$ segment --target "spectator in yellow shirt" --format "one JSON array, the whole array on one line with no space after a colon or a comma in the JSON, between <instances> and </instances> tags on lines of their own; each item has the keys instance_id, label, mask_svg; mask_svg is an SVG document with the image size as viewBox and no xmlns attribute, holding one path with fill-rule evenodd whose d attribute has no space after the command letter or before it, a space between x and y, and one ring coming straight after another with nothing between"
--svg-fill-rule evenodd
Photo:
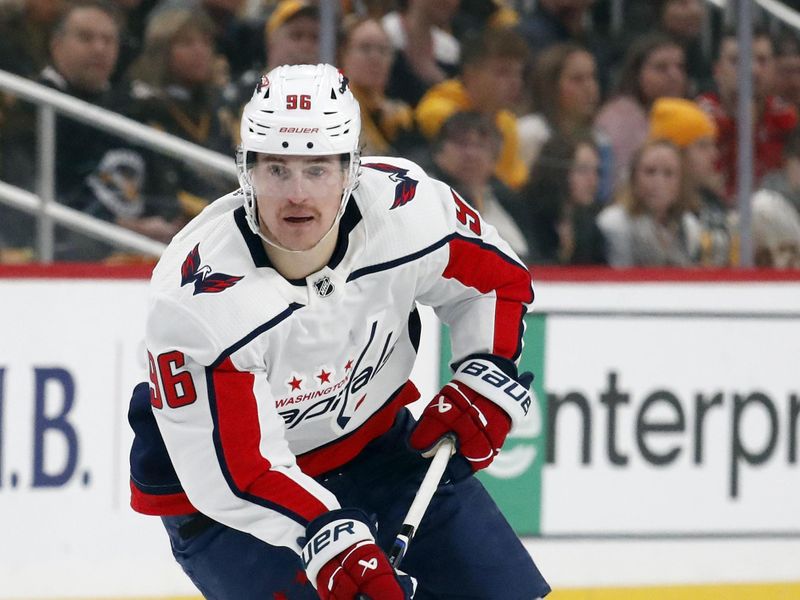
<instances>
[{"instance_id":1,"label":"spectator in yellow shirt","mask_svg":"<svg viewBox=\"0 0 800 600\"><path fill-rule=\"evenodd\" d=\"M426 138L433 139L446 119L457 112L476 111L493 120L502 137L502 143L495 173L500 180L511 188L518 189L527 181L528 171L520 155L516 118L512 110L520 99L523 86L523 76L528 56L528 50L525 41L511 29L487 29L478 39L464 41L462 56L462 71L459 77L447 80L431 88L420 101L414 114L420 130Z\"/></svg>"}]
</instances>

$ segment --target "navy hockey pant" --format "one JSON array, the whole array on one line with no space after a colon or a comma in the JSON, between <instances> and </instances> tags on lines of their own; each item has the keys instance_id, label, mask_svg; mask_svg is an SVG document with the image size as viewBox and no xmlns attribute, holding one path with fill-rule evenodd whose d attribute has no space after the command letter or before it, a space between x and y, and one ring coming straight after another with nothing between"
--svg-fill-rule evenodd
<instances>
[{"instance_id":1,"label":"navy hockey pant","mask_svg":"<svg viewBox=\"0 0 800 600\"><path fill-rule=\"evenodd\" d=\"M419 580L415 600L530 600L547 594L550 589L524 547L479 481L474 476L461 476L453 469L446 474L426 513L403 561L401 569ZM223 525L197 514L163 518L178 563L208 600L318 600L318 595L305 577L299 557L287 548L271 546L250 535ZM408 411L403 410L389 432L366 447L359 457L339 470L319 477L319 481L336 495L343 507L360 507L378 523L378 544L385 550L389 549L430 462L407 448L405 440L414 422Z\"/></svg>"}]
</instances>

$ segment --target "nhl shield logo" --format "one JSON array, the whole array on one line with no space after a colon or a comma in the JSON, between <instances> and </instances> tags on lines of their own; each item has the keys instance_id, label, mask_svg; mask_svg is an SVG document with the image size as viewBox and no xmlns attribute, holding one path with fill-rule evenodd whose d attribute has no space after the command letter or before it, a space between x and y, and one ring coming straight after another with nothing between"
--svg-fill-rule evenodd
<instances>
[{"instance_id":1,"label":"nhl shield logo","mask_svg":"<svg viewBox=\"0 0 800 600\"><path fill-rule=\"evenodd\" d=\"M325 276L315 281L313 285L318 295L323 298L328 296L333 293L335 288L328 276Z\"/></svg>"}]
</instances>

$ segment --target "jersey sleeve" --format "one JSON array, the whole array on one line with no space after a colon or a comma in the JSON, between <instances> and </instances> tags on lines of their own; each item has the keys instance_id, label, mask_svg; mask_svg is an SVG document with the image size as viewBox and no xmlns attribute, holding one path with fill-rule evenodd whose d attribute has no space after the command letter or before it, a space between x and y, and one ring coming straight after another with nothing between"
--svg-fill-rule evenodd
<instances>
[{"instance_id":1,"label":"jersey sleeve","mask_svg":"<svg viewBox=\"0 0 800 600\"><path fill-rule=\"evenodd\" d=\"M285 438L283 420L278 414L264 369L244 368L247 361L240 351L228 349L215 358L211 349L218 347L218 342L204 324L170 298L159 298L152 303L147 325L147 339L152 409L171 461L189 501L202 513L223 524L248 533L270 544L286 546L300 553L298 538L304 535L307 523L327 511L340 507L336 497L300 470Z\"/></svg>"},{"instance_id":2,"label":"jersey sleeve","mask_svg":"<svg viewBox=\"0 0 800 600\"><path fill-rule=\"evenodd\" d=\"M441 182L433 181L433 201L440 203L444 221L444 242L439 250L425 257L417 298L419 302L432 306L440 319L449 326L454 364L473 354L491 354L517 362L521 356L524 327L524 317L533 301L533 293L530 272L492 226L484 221L475 209L453 190Z\"/></svg>"}]
</instances>

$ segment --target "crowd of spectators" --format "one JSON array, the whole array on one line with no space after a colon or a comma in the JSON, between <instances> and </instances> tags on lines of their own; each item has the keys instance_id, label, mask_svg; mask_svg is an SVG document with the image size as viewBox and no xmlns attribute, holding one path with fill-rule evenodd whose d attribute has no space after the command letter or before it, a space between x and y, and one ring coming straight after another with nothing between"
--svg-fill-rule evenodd
<instances>
[{"instance_id":1,"label":"crowd of spectators","mask_svg":"<svg viewBox=\"0 0 800 600\"><path fill-rule=\"evenodd\" d=\"M738 39L704 0L626 1L623 32L609 33L608 3L601 0L538 0L532 4L496 0L343 0L339 6L336 64L348 78L362 109L364 155L409 156L462 194L529 264L634 266L727 267L738 265L737 169ZM240 113L262 73L281 64L317 63L321 37L320 6L311 0L0 0L0 68L232 157L237 144ZM169 158L61 115L57 119L56 199L69 207L166 242L203 207L232 188L232 181L180 160ZM754 194L752 208L756 264L763 267L800 268L800 34L789 29L755 27L753 35ZM8 93L0 93L0 180L36 191L36 107ZM0 205L0 262L33 261L36 231L33 218ZM59 260L115 260L136 259L58 227L54 252Z\"/></svg>"}]
</instances>

